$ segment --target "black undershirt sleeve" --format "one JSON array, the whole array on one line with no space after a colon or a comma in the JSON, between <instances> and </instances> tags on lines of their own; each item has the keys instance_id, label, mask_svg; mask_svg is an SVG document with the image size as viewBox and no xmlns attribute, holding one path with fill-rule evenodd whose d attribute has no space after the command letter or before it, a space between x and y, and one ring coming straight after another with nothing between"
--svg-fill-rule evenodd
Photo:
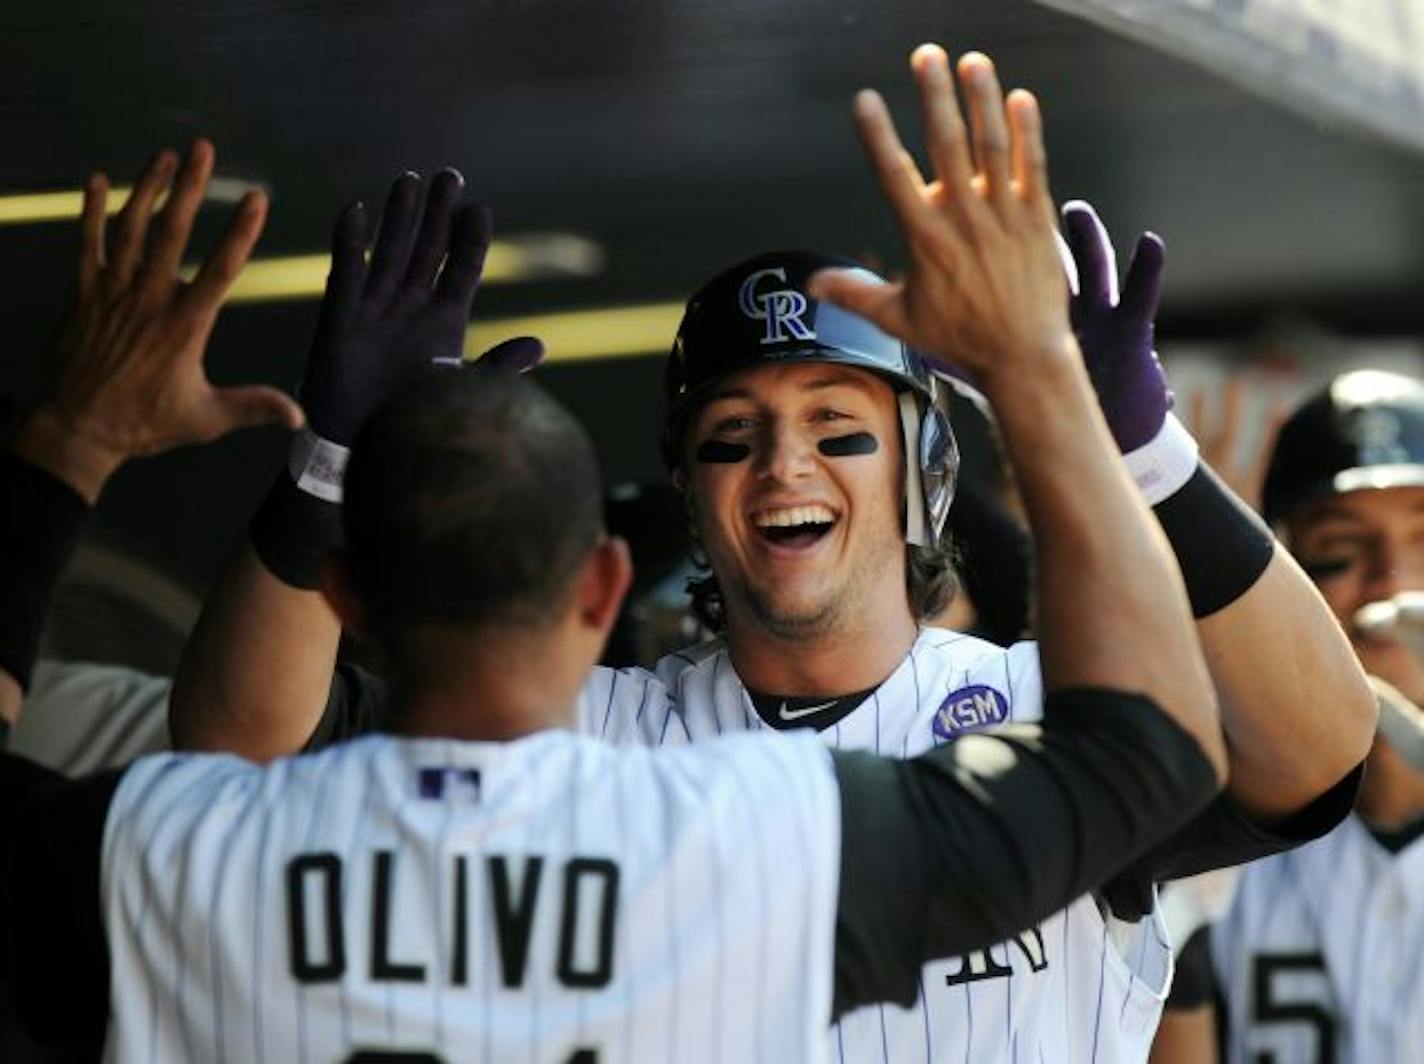
<instances>
[{"instance_id":1,"label":"black undershirt sleeve","mask_svg":"<svg viewBox=\"0 0 1424 1064\"><path fill-rule=\"evenodd\" d=\"M353 663L339 662L334 671L328 698L321 717L304 747L306 751L321 749L355 737L382 729L388 698L388 685L383 679Z\"/></svg>"},{"instance_id":2,"label":"black undershirt sleeve","mask_svg":"<svg viewBox=\"0 0 1424 1064\"><path fill-rule=\"evenodd\" d=\"M76 1049L101 1045L109 1016L109 961L102 918L100 872L105 819L121 774L120 769L73 781L18 755L0 752L0 971L0 988L6 999L6 1009L38 1043Z\"/></svg>"},{"instance_id":3,"label":"black undershirt sleeve","mask_svg":"<svg viewBox=\"0 0 1424 1064\"><path fill-rule=\"evenodd\" d=\"M1172 985L1166 1004L1167 1009L1187 1010L1215 1003L1217 993L1216 981L1211 961L1210 946L1210 925L1197 929L1189 938L1176 959Z\"/></svg>"},{"instance_id":4,"label":"black undershirt sleeve","mask_svg":"<svg viewBox=\"0 0 1424 1064\"><path fill-rule=\"evenodd\" d=\"M1278 823L1264 824L1252 819L1225 791L1180 831L1156 845L1102 886L1101 895L1118 918L1131 921L1139 919L1154 906L1152 884L1216 869L1242 864L1286 851L1319 838L1337 826L1352 809L1363 774L1363 763L1295 814Z\"/></svg>"},{"instance_id":5,"label":"black undershirt sleeve","mask_svg":"<svg viewBox=\"0 0 1424 1064\"><path fill-rule=\"evenodd\" d=\"M888 1000L909 1006L919 990L919 970L926 961L989 946L1034 923L1093 888L1201 810L1218 790L1213 769L1195 740L1144 697L1103 690L1075 689L1055 692L1046 697L1042 724L1015 725L965 737L906 762L841 751L833 754L842 797L842 850L835 970L835 1015L865 1004Z\"/></svg>"}]
</instances>

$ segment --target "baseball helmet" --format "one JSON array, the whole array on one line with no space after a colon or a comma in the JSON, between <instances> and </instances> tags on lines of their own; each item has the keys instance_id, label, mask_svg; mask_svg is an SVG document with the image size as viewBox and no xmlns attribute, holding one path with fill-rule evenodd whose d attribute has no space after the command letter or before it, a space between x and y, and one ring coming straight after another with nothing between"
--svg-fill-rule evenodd
<instances>
[{"instance_id":1,"label":"baseball helmet","mask_svg":"<svg viewBox=\"0 0 1424 1064\"><path fill-rule=\"evenodd\" d=\"M852 260L806 251L785 251L757 255L718 274L690 297L664 373L666 412L661 442L664 460L671 471L680 467L683 438L690 418L714 384L745 368L793 362L828 362L869 370L887 379L900 395L900 417L905 441L914 441L915 451L906 460L906 533L911 544L940 546L958 472L959 452L949 421L939 402L939 384L917 352L861 317L806 293L806 283L815 272L829 268L849 270L868 280L883 284L885 280Z\"/></svg>"},{"instance_id":2,"label":"baseball helmet","mask_svg":"<svg viewBox=\"0 0 1424 1064\"><path fill-rule=\"evenodd\" d=\"M1300 406L1282 427L1270 460L1263 491L1263 513L1272 524L1286 517L1298 504L1322 497L1360 490L1424 485L1424 382L1396 373L1374 370L1361 370L1340 375Z\"/></svg>"}]
</instances>

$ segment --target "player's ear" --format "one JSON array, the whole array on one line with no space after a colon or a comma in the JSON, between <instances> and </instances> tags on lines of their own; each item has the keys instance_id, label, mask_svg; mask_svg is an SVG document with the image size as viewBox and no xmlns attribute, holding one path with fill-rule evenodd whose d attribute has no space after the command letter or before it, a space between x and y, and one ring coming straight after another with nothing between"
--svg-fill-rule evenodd
<instances>
[{"instance_id":1,"label":"player's ear","mask_svg":"<svg viewBox=\"0 0 1424 1064\"><path fill-rule=\"evenodd\" d=\"M578 581L577 605L582 623L603 632L612 628L632 581L633 569L629 547L626 541L618 537L605 537L589 553Z\"/></svg>"},{"instance_id":2,"label":"player's ear","mask_svg":"<svg viewBox=\"0 0 1424 1064\"><path fill-rule=\"evenodd\" d=\"M324 557L321 565L319 589L323 597L336 615L343 628L357 636L365 636L367 629L365 611L356 595L350 579L349 568L344 551L338 549L330 552Z\"/></svg>"}]
</instances>

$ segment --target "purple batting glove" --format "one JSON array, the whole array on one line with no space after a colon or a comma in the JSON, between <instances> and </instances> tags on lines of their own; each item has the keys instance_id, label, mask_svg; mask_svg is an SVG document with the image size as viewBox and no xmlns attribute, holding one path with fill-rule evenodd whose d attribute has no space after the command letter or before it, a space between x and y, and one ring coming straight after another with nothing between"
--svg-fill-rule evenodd
<instances>
[{"instance_id":1,"label":"purple batting glove","mask_svg":"<svg viewBox=\"0 0 1424 1064\"><path fill-rule=\"evenodd\" d=\"M1063 206L1064 229L1079 282L1070 300L1070 317L1102 410L1120 451L1128 454L1155 438L1173 405L1173 397L1154 349L1154 319L1161 296L1165 249L1161 238L1150 232L1140 235L1119 300L1115 254L1108 232L1090 205L1083 201L1070 201Z\"/></svg>"},{"instance_id":2,"label":"purple batting glove","mask_svg":"<svg viewBox=\"0 0 1424 1064\"><path fill-rule=\"evenodd\" d=\"M465 186L460 173L445 168L430 181L422 204L422 179L414 173L403 174L392 183L369 266L366 260L367 221L364 204L350 204L338 216L333 233L331 271L300 396L312 431L324 439L348 447L365 421L384 403L433 366L459 366L473 301L480 280L492 230L489 210L480 204L456 208ZM543 345L533 337L520 337L500 343L482 356L477 364L519 373L533 367L543 356Z\"/></svg>"}]
</instances>

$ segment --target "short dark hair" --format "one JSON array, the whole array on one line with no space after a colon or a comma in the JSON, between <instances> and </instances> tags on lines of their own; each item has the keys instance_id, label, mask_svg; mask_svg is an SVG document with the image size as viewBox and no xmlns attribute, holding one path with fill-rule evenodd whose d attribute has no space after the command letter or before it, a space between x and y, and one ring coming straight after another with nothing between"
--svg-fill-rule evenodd
<instances>
[{"instance_id":1,"label":"short dark hair","mask_svg":"<svg viewBox=\"0 0 1424 1064\"><path fill-rule=\"evenodd\" d=\"M536 625L552 619L567 604L578 567L604 534L599 474L592 444L574 417L531 381L501 372L469 369L436 373L389 403L358 433L346 472L343 515L350 580L374 634L390 651L408 629L424 626Z\"/></svg>"}]
</instances>

